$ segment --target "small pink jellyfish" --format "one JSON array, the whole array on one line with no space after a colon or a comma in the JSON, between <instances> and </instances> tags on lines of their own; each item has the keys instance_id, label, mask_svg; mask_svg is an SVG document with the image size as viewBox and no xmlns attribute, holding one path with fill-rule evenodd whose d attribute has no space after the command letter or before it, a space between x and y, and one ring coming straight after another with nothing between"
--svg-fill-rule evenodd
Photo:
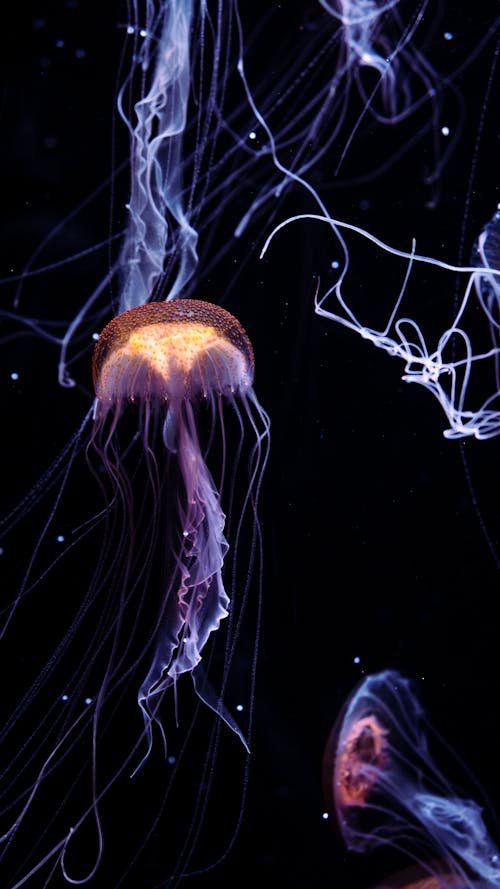
<instances>
[{"instance_id":1,"label":"small pink jellyfish","mask_svg":"<svg viewBox=\"0 0 500 889\"><path fill-rule=\"evenodd\" d=\"M500 854L487 829L480 806L474 801L460 797L438 769L429 751L427 739L429 729L423 710L414 693L410 681L395 671L388 670L365 678L351 694L327 741L323 763L323 782L326 805L346 847L352 851L365 854L385 846L408 854L419 865L417 874L402 876L378 885L377 889L400 887L407 889L498 889L500 885Z\"/></svg>"}]
</instances>

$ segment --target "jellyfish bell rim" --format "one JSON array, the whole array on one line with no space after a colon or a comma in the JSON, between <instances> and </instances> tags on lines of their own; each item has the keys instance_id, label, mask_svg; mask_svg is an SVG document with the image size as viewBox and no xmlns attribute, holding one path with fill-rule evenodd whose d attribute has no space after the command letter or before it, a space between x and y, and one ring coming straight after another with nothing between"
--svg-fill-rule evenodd
<instances>
[{"instance_id":1,"label":"jellyfish bell rim","mask_svg":"<svg viewBox=\"0 0 500 889\"><path fill-rule=\"evenodd\" d=\"M357 853L358 849L350 844L348 837L349 825L342 813L351 810L355 812L366 807L361 798L348 803L341 799L339 772L340 767L339 760L341 742L348 742L352 729L345 726L346 718L360 690L375 683L391 679L400 681L404 679L398 671L390 668L377 671L372 674L364 674L356 683L347 696L335 720L327 738L322 759L322 780L324 803L333 830L337 837L348 850ZM381 723L373 707L367 707L366 713L357 717L354 724L374 722L381 738L389 733L389 729ZM377 790L377 781L368 782L367 798ZM384 757L384 748L382 743L377 753L383 763Z\"/></svg>"},{"instance_id":2,"label":"jellyfish bell rim","mask_svg":"<svg viewBox=\"0 0 500 889\"><path fill-rule=\"evenodd\" d=\"M322 758L322 785L325 808L329 815L328 819L333 830L339 841L345 845L345 836L343 828L338 816L336 784L337 770L337 756L339 743L345 719L353 698L366 680L366 676L362 676L350 691L341 708L328 734Z\"/></svg>"}]
</instances>

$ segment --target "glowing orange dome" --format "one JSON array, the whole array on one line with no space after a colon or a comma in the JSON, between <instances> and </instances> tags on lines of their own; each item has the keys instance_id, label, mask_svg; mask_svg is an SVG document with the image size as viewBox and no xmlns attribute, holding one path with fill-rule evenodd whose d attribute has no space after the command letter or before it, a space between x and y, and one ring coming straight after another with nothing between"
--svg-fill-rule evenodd
<instances>
[{"instance_id":1,"label":"glowing orange dome","mask_svg":"<svg viewBox=\"0 0 500 889\"><path fill-rule=\"evenodd\" d=\"M220 307L204 301L181 299L164 302L151 303L127 310L110 321L100 335L95 347L92 364L94 388L100 402L112 402L122 399L134 400L145 399L166 400L242 392L252 386L254 370L253 350L248 336L236 318Z\"/></svg>"}]
</instances>

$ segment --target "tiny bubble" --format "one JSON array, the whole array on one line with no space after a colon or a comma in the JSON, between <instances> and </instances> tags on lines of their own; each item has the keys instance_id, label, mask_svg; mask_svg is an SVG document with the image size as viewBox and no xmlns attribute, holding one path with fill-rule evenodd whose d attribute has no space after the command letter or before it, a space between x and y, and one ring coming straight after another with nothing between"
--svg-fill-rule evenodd
<instances>
[{"instance_id":1,"label":"tiny bubble","mask_svg":"<svg viewBox=\"0 0 500 889\"><path fill-rule=\"evenodd\" d=\"M328 820L329 816L328 812L323 812L322 815L323 820Z\"/></svg>"},{"instance_id":2,"label":"tiny bubble","mask_svg":"<svg viewBox=\"0 0 500 889\"><path fill-rule=\"evenodd\" d=\"M19 374L16 372L12 372L10 375L11 379L15 381L19 379Z\"/></svg>"},{"instance_id":3,"label":"tiny bubble","mask_svg":"<svg viewBox=\"0 0 500 889\"><path fill-rule=\"evenodd\" d=\"M453 39L453 35L451 32L447 31L445 31L443 37L444 35L444 39L448 41L452 39Z\"/></svg>"},{"instance_id":4,"label":"tiny bubble","mask_svg":"<svg viewBox=\"0 0 500 889\"><path fill-rule=\"evenodd\" d=\"M359 656L355 656L353 660L353 661L355 664L359 664L361 659L360 658Z\"/></svg>"},{"instance_id":5,"label":"tiny bubble","mask_svg":"<svg viewBox=\"0 0 500 889\"><path fill-rule=\"evenodd\" d=\"M147 36L147 31L145 29L141 29L139 32L140 36L144 38Z\"/></svg>"},{"instance_id":6,"label":"tiny bubble","mask_svg":"<svg viewBox=\"0 0 500 889\"><path fill-rule=\"evenodd\" d=\"M242 704L238 704L236 705L236 709L238 712L242 712L244 708Z\"/></svg>"},{"instance_id":7,"label":"tiny bubble","mask_svg":"<svg viewBox=\"0 0 500 889\"><path fill-rule=\"evenodd\" d=\"M176 757L172 755L170 755L169 757L168 755L167 761L170 765L174 764L176 761Z\"/></svg>"},{"instance_id":8,"label":"tiny bubble","mask_svg":"<svg viewBox=\"0 0 500 889\"><path fill-rule=\"evenodd\" d=\"M128 25L126 30L127 34L131 35L133 34L135 29L134 28L132 25Z\"/></svg>"},{"instance_id":9,"label":"tiny bubble","mask_svg":"<svg viewBox=\"0 0 500 889\"><path fill-rule=\"evenodd\" d=\"M448 136L450 133L450 129L448 126L444 126L441 128L441 132L444 136Z\"/></svg>"},{"instance_id":10,"label":"tiny bubble","mask_svg":"<svg viewBox=\"0 0 500 889\"><path fill-rule=\"evenodd\" d=\"M69 698L70 697L66 694L64 694L61 696L61 700L63 701L67 701Z\"/></svg>"},{"instance_id":11,"label":"tiny bubble","mask_svg":"<svg viewBox=\"0 0 500 889\"><path fill-rule=\"evenodd\" d=\"M75 57L78 59L82 59L86 57L86 50L82 48L77 48L75 51Z\"/></svg>"},{"instance_id":12,"label":"tiny bubble","mask_svg":"<svg viewBox=\"0 0 500 889\"><path fill-rule=\"evenodd\" d=\"M64 542L65 538L64 535L61 534L57 536L56 539L57 542L60 543Z\"/></svg>"},{"instance_id":13,"label":"tiny bubble","mask_svg":"<svg viewBox=\"0 0 500 889\"><path fill-rule=\"evenodd\" d=\"M92 335L92 339L95 341L97 341L99 338L99 333L94 332Z\"/></svg>"},{"instance_id":14,"label":"tiny bubble","mask_svg":"<svg viewBox=\"0 0 500 889\"><path fill-rule=\"evenodd\" d=\"M84 701L84 702L86 705L90 705L92 702L92 698L90 697L86 697Z\"/></svg>"},{"instance_id":15,"label":"tiny bubble","mask_svg":"<svg viewBox=\"0 0 500 889\"><path fill-rule=\"evenodd\" d=\"M333 260L331 263L331 268L335 269L339 268L340 263L336 260Z\"/></svg>"},{"instance_id":16,"label":"tiny bubble","mask_svg":"<svg viewBox=\"0 0 500 889\"><path fill-rule=\"evenodd\" d=\"M257 137L256 133L253 131L252 130L249 134L249 139L251 140L255 140Z\"/></svg>"},{"instance_id":17,"label":"tiny bubble","mask_svg":"<svg viewBox=\"0 0 500 889\"><path fill-rule=\"evenodd\" d=\"M58 39L55 44L57 48L63 48L65 44L65 41L62 39Z\"/></svg>"}]
</instances>

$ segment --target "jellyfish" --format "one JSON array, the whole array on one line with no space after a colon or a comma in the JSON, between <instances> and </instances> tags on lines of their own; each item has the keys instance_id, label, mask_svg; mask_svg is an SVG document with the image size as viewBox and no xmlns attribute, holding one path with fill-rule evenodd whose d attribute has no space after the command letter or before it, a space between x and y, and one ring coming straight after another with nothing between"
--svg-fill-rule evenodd
<instances>
[{"instance_id":1,"label":"jellyfish","mask_svg":"<svg viewBox=\"0 0 500 889\"><path fill-rule=\"evenodd\" d=\"M154 529L162 529L174 557L154 627L152 661L140 687L138 701L144 716L149 749L159 700L168 687L175 688L181 674L190 673L198 693L241 736L234 719L224 710L220 695L213 695L201 677L202 652L208 639L227 616L230 603L223 584L222 571L227 547L220 496L208 469L196 418L201 404L205 407L211 438L219 422L224 430L225 402L237 411L238 400L255 433L255 444L250 458L249 509L256 506L270 425L252 390L254 361L251 343L238 321L226 310L200 300L176 300L165 303L153 303L127 310L108 323L96 343L93 360L93 372L96 395L92 444L99 455L115 490L114 499L123 501L124 513L136 514L127 499L135 495L123 475L119 437L120 418L128 404L136 404L140 443L154 497ZM225 484L227 456L223 452L220 486ZM122 584L129 588L128 565L132 557L129 552ZM177 502L174 528L170 528L173 499ZM166 454L158 454L156 440L160 434ZM133 546L134 531L131 527L126 537Z\"/></svg>"},{"instance_id":2,"label":"jellyfish","mask_svg":"<svg viewBox=\"0 0 500 889\"><path fill-rule=\"evenodd\" d=\"M323 759L323 783L326 805L343 842L348 849L359 854L366 854L382 848L396 850L413 858L418 865L411 873L382 885L432 888L492 889L500 885L500 852L488 830L483 811L479 804L458 794L438 768L430 752L428 740L429 729L424 712L410 681L394 669L367 677L354 689L328 738Z\"/></svg>"}]
</instances>

